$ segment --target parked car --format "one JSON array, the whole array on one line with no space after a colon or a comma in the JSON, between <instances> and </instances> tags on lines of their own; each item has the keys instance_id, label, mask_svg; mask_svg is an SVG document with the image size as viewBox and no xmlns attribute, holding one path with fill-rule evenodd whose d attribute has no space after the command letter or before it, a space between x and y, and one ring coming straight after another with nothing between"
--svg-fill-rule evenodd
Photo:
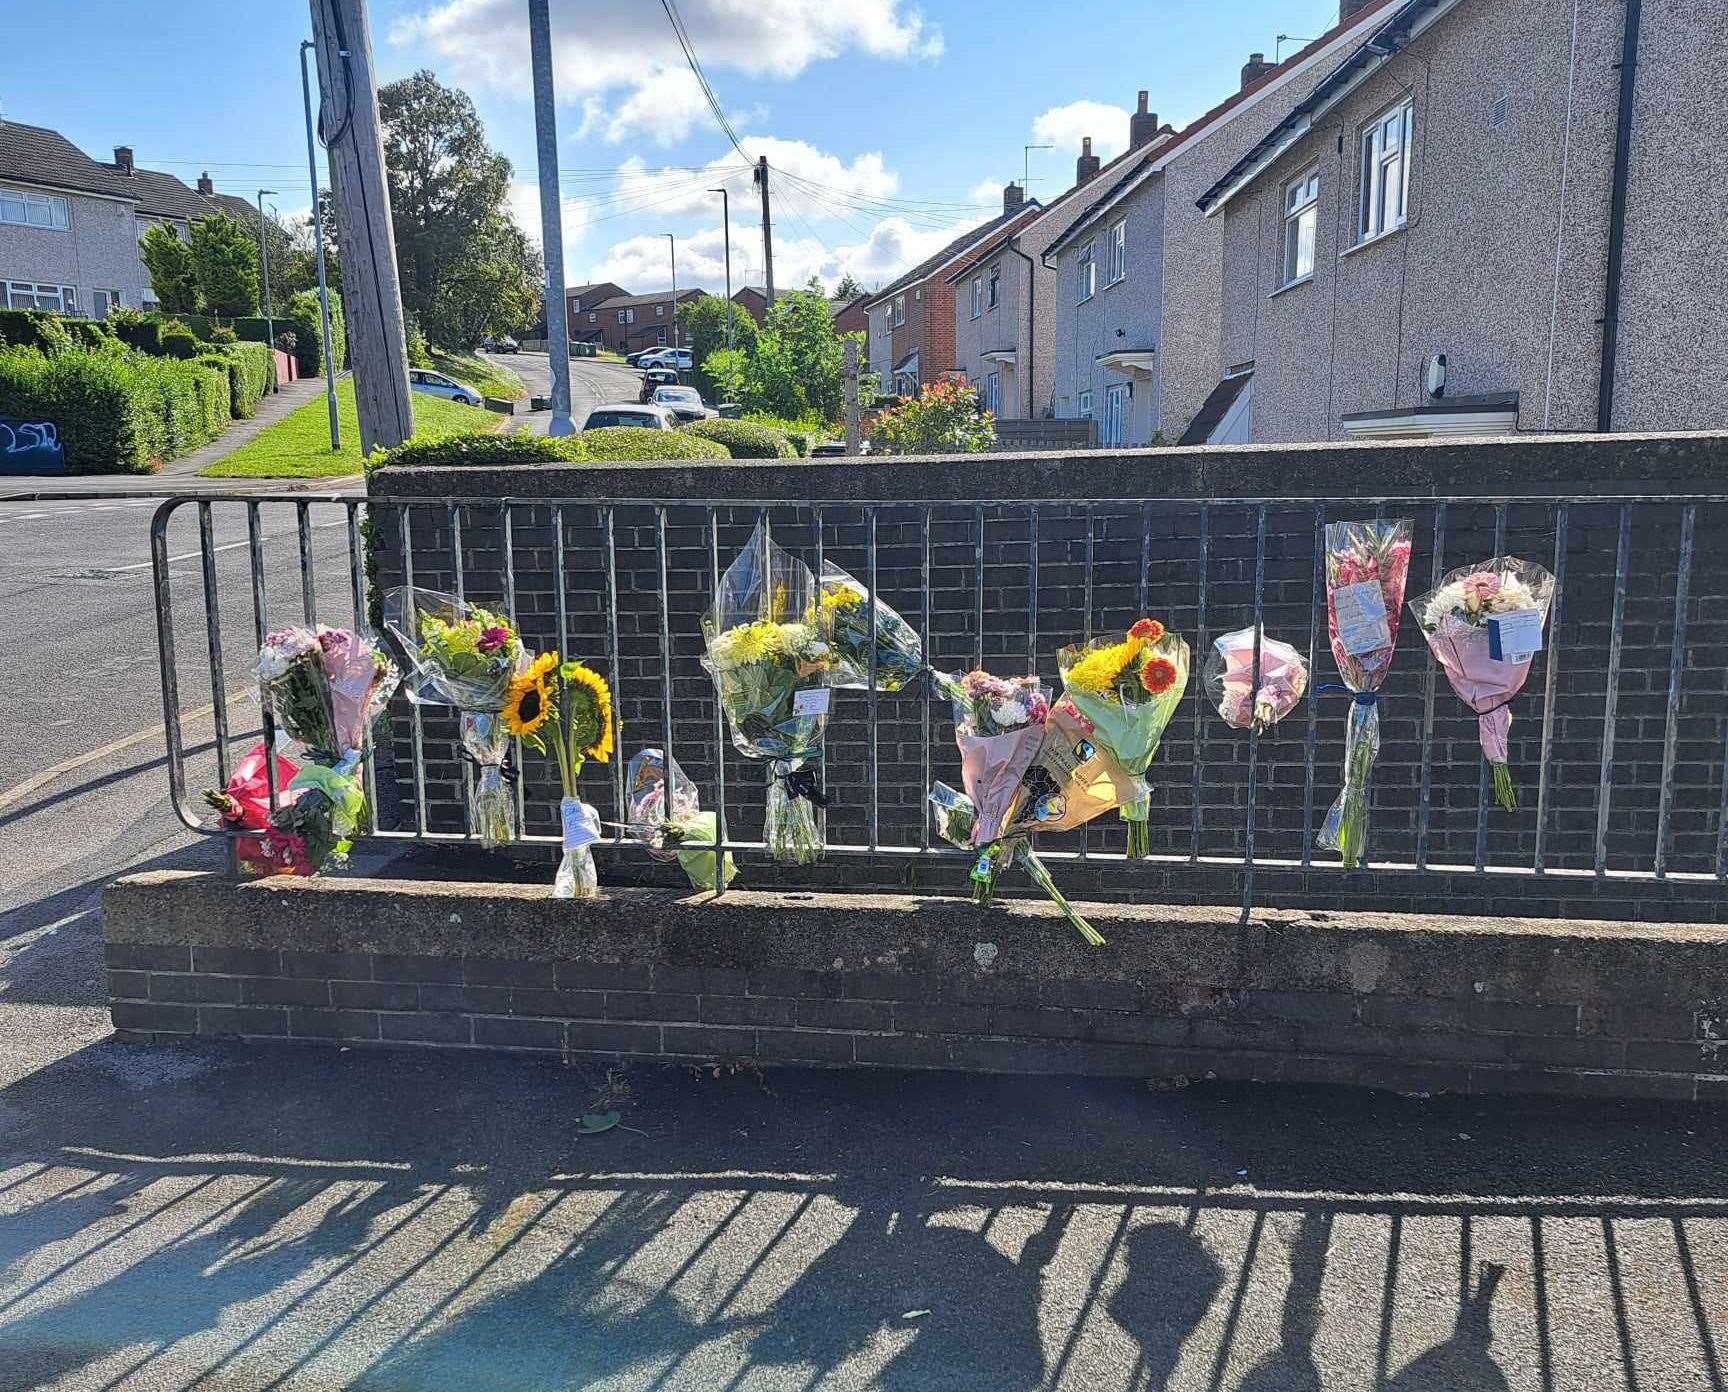
<instances>
[{"instance_id":1,"label":"parked car","mask_svg":"<svg viewBox=\"0 0 1728 1392\"><path fill-rule=\"evenodd\" d=\"M693 357L690 348L668 348L653 349L642 355L635 365L643 368L664 367L685 371L693 369Z\"/></svg>"},{"instance_id":2,"label":"parked car","mask_svg":"<svg viewBox=\"0 0 1728 1392\"><path fill-rule=\"evenodd\" d=\"M702 401L699 391L693 387L678 385L662 385L655 388L652 397L653 403L669 408L678 421L686 422L717 417L718 413Z\"/></svg>"},{"instance_id":3,"label":"parked car","mask_svg":"<svg viewBox=\"0 0 1728 1392\"><path fill-rule=\"evenodd\" d=\"M658 348L644 348L626 354L624 359L627 365L633 368L641 366L641 360L647 355L660 351Z\"/></svg>"},{"instance_id":4,"label":"parked car","mask_svg":"<svg viewBox=\"0 0 1728 1392\"><path fill-rule=\"evenodd\" d=\"M520 343L512 337L505 336L495 340L488 339L481 345L485 351L502 354L514 354L520 352Z\"/></svg>"},{"instance_id":5,"label":"parked car","mask_svg":"<svg viewBox=\"0 0 1728 1392\"><path fill-rule=\"evenodd\" d=\"M484 405L482 396L473 389L442 373L424 369L411 369L409 374L411 389L478 407Z\"/></svg>"},{"instance_id":6,"label":"parked car","mask_svg":"<svg viewBox=\"0 0 1728 1392\"><path fill-rule=\"evenodd\" d=\"M677 428L672 413L667 407L651 404L623 403L608 403L593 408L583 422L582 430L612 427L637 427L658 430L671 430Z\"/></svg>"}]
</instances>

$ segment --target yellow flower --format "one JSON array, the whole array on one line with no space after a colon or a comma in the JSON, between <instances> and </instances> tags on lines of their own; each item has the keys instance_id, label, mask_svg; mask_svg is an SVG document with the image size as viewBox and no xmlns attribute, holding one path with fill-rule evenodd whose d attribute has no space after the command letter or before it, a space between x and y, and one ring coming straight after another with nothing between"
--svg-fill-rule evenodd
<instances>
[{"instance_id":1,"label":"yellow flower","mask_svg":"<svg viewBox=\"0 0 1728 1392\"><path fill-rule=\"evenodd\" d=\"M824 590L819 604L825 617L831 619L838 610L862 607L865 596L845 585L835 585Z\"/></svg>"},{"instance_id":2,"label":"yellow flower","mask_svg":"<svg viewBox=\"0 0 1728 1392\"><path fill-rule=\"evenodd\" d=\"M604 677L580 662L568 662L559 671L565 687L566 710L572 745L586 758L606 763L614 749L614 731L610 688Z\"/></svg>"},{"instance_id":3,"label":"yellow flower","mask_svg":"<svg viewBox=\"0 0 1728 1392\"><path fill-rule=\"evenodd\" d=\"M547 683L547 675L557 664L557 653L545 653L536 658L532 664L511 682L503 712L504 723L511 734L520 738L533 735L552 714L552 695Z\"/></svg>"},{"instance_id":4,"label":"yellow flower","mask_svg":"<svg viewBox=\"0 0 1728 1392\"><path fill-rule=\"evenodd\" d=\"M758 662L781 651L784 645L780 625L771 621L761 621L739 626L730 632L733 659L740 664Z\"/></svg>"},{"instance_id":5,"label":"yellow flower","mask_svg":"<svg viewBox=\"0 0 1728 1392\"><path fill-rule=\"evenodd\" d=\"M1139 641L1130 639L1121 643L1104 646L1090 651L1066 673L1065 682L1089 694L1102 695L1111 690L1137 655L1141 645Z\"/></svg>"}]
</instances>

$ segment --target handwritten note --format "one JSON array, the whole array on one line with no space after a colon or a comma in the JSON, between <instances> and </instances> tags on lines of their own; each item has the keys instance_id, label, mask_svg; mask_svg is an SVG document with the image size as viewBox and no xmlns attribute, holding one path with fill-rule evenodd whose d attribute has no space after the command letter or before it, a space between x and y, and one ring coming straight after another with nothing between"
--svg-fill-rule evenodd
<instances>
[{"instance_id":1,"label":"handwritten note","mask_svg":"<svg viewBox=\"0 0 1728 1392\"><path fill-rule=\"evenodd\" d=\"M793 711L795 716L808 717L825 715L829 709L831 694L830 688L821 687L798 690L793 694Z\"/></svg>"},{"instance_id":2,"label":"handwritten note","mask_svg":"<svg viewBox=\"0 0 1728 1392\"><path fill-rule=\"evenodd\" d=\"M1333 591L1333 604L1339 638L1346 652L1353 656L1362 656L1383 650L1391 646L1392 640L1383 591L1378 582L1370 580L1339 587Z\"/></svg>"},{"instance_id":3,"label":"handwritten note","mask_svg":"<svg viewBox=\"0 0 1728 1392\"><path fill-rule=\"evenodd\" d=\"M574 850L593 843L599 839L600 832L597 812L594 808L575 798L563 798L560 803L563 846L564 850Z\"/></svg>"}]
</instances>

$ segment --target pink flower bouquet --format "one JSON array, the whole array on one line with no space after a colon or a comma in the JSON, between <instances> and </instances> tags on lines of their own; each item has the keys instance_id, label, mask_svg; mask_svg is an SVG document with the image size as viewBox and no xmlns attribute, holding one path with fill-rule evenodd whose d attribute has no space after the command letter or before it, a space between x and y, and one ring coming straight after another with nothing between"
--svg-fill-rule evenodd
<instances>
[{"instance_id":1,"label":"pink flower bouquet","mask_svg":"<svg viewBox=\"0 0 1728 1392\"><path fill-rule=\"evenodd\" d=\"M1344 683L1341 689L1353 696L1346 727L1344 785L1315 840L1319 847L1339 850L1345 868L1357 868L1363 863L1369 831L1368 785L1379 749L1379 692L1393 659L1411 551L1411 524L1408 520L1329 523L1325 533L1325 558L1330 646Z\"/></svg>"},{"instance_id":2,"label":"pink flower bouquet","mask_svg":"<svg viewBox=\"0 0 1728 1392\"><path fill-rule=\"evenodd\" d=\"M1021 784L1037 753L1050 710L1049 692L1031 676L1003 680L979 669L961 676L933 673L936 686L953 700L957 744L961 755L963 785L975 811L970 830L972 847L986 847L1000 836Z\"/></svg>"},{"instance_id":3,"label":"pink flower bouquet","mask_svg":"<svg viewBox=\"0 0 1728 1392\"><path fill-rule=\"evenodd\" d=\"M1214 640L1204 676L1206 690L1222 719L1235 729L1251 729L1258 736L1289 714L1309 689L1309 669L1306 659L1287 643L1261 635L1259 681L1255 684L1255 628L1249 627L1225 634Z\"/></svg>"},{"instance_id":4,"label":"pink flower bouquet","mask_svg":"<svg viewBox=\"0 0 1728 1392\"><path fill-rule=\"evenodd\" d=\"M261 741L241 759L222 790L205 790L204 800L229 825L257 834L238 838L235 851L242 869L254 875L290 874L308 876L316 873L317 865L310 859L304 838L274 826L272 812L290 809L298 795L289 786L300 770L292 761L278 753L274 759L277 791L274 807L270 798L265 746Z\"/></svg>"},{"instance_id":5,"label":"pink flower bouquet","mask_svg":"<svg viewBox=\"0 0 1728 1392\"><path fill-rule=\"evenodd\" d=\"M1411 602L1410 609L1456 694L1478 717L1479 741L1492 770L1496 798L1506 811L1516 811L1517 800L1508 762L1508 737L1512 719L1509 703L1523 687L1531 670L1531 657L1541 648L1554 590L1553 576L1538 564L1507 555L1451 571L1437 589Z\"/></svg>"}]
</instances>

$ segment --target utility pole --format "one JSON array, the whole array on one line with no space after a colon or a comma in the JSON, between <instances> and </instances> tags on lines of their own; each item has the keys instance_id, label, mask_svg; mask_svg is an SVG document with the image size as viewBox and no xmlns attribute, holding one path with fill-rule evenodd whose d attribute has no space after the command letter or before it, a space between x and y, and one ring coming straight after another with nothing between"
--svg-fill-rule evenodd
<instances>
[{"instance_id":1,"label":"utility pole","mask_svg":"<svg viewBox=\"0 0 1728 1392\"><path fill-rule=\"evenodd\" d=\"M558 437L574 434L577 426L572 422L567 310L563 256L553 68L548 0L528 0L545 282L544 310L550 370L552 413L547 435Z\"/></svg>"},{"instance_id":2,"label":"utility pole","mask_svg":"<svg viewBox=\"0 0 1728 1392\"><path fill-rule=\"evenodd\" d=\"M312 224L315 246L323 349L321 358L324 368L330 437L332 453L340 451L340 428L336 390L336 376L339 365L334 361L320 184L318 174L306 52L316 46L306 39L300 46L300 62L312 203Z\"/></svg>"},{"instance_id":3,"label":"utility pole","mask_svg":"<svg viewBox=\"0 0 1728 1392\"><path fill-rule=\"evenodd\" d=\"M347 302L350 349L363 455L400 444L412 433L412 409L407 376L406 344L366 0L310 0L321 97L320 123L331 172Z\"/></svg>"},{"instance_id":4,"label":"utility pole","mask_svg":"<svg viewBox=\"0 0 1728 1392\"><path fill-rule=\"evenodd\" d=\"M675 349L678 345L678 333L676 316L678 307L677 288L675 234L664 234L669 242L672 294L672 316L671 346Z\"/></svg>"},{"instance_id":5,"label":"utility pole","mask_svg":"<svg viewBox=\"0 0 1728 1392\"><path fill-rule=\"evenodd\" d=\"M766 302L771 306L775 301L769 183L769 166L767 156L762 154L759 158L754 180L760 189L765 291Z\"/></svg>"},{"instance_id":6,"label":"utility pole","mask_svg":"<svg viewBox=\"0 0 1728 1392\"><path fill-rule=\"evenodd\" d=\"M734 307L732 286L730 244L729 203L728 191L723 187L708 190L722 197L725 258L725 289L727 305L727 328L726 345L729 350L734 346Z\"/></svg>"},{"instance_id":7,"label":"utility pole","mask_svg":"<svg viewBox=\"0 0 1728 1392\"><path fill-rule=\"evenodd\" d=\"M271 299L270 272L265 231L264 196L276 196L277 190L258 189L257 201L260 260L262 271L263 305L267 326L267 341L273 352L275 347Z\"/></svg>"},{"instance_id":8,"label":"utility pole","mask_svg":"<svg viewBox=\"0 0 1728 1392\"><path fill-rule=\"evenodd\" d=\"M860 353L856 336L848 336L843 344L844 364L844 412L845 450L848 457L861 454L861 429L859 391Z\"/></svg>"}]
</instances>

